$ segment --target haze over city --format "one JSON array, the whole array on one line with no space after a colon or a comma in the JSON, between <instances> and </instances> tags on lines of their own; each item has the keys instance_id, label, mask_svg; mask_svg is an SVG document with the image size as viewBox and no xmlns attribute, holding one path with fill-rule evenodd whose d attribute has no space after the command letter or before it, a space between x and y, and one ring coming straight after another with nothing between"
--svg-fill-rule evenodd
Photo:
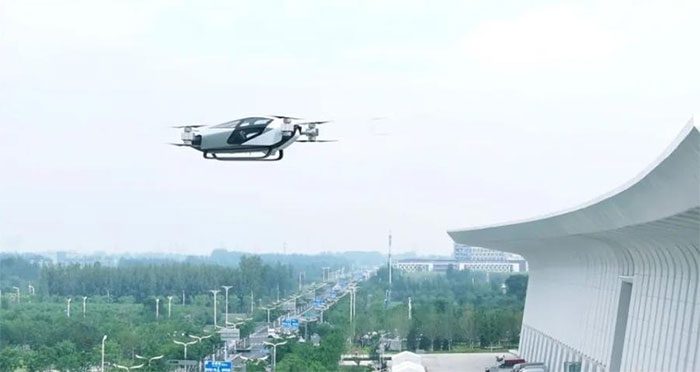
<instances>
[{"instance_id":1,"label":"haze over city","mask_svg":"<svg viewBox=\"0 0 700 372\"><path fill-rule=\"evenodd\" d=\"M573 207L611 190L637 175L662 152L697 109L700 98L698 2L620 2L554 3L549 1L493 3L399 1L363 2L365 6L320 2L283 2L272 8L258 3L115 3L3 1L0 5L0 115L5 140L0 148L4 160L0 196L0 251L67 250L77 251L207 253L216 248L255 252L293 252L386 250L386 235L392 230L395 250L448 254L452 248L446 229L523 219ZM258 114L283 114L334 121L324 128L324 134L338 143L299 145L280 162L268 164L233 164L205 161L198 153L166 145L179 135L171 125L216 123Z\"/></svg>"}]
</instances>

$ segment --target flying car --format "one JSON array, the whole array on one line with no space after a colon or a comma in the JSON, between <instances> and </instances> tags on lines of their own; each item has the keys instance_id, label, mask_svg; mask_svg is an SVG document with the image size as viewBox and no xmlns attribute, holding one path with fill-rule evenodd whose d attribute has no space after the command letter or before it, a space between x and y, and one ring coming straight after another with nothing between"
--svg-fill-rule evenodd
<instances>
[{"instance_id":1,"label":"flying car","mask_svg":"<svg viewBox=\"0 0 700 372\"><path fill-rule=\"evenodd\" d=\"M277 161L283 158L285 149L296 142L333 142L333 140L318 139L319 131L318 126L329 121L307 121L303 119L287 116L271 115L265 116L247 117L215 125L187 125L174 127L182 130L181 137L182 143L173 143L173 145L192 148L201 152L204 158L229 161Z\"/></svg>"}]
</instances>

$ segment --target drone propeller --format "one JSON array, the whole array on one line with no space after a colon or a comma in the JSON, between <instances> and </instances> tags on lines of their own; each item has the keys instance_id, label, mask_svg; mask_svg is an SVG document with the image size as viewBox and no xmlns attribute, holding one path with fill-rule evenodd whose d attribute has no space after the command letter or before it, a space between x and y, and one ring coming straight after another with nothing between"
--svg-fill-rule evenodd
<instances>
[{"instance_id":1,"label":"drone propeller","mask_svg":"<svg viewBox=\"0 0 700 372\"><path fill-rule=\"evenodd\" d=\"M312 126L319 125L331 122L329 121L309 121L311 122L307 122L295 123L298 125L308 125Z\"/></svg>"},{"instance_id":2,"label":"drone propeller","mask_svg":"<svg viewBox=\"0 0 700 372\"><path fill-rule=\"evenodd\" d=\"M168 143L171 145L181 147L191 147L191 145L190 144L180 143Z\"/></svg>"},{"instance_id":3,"label":"drone propeller","mask_svg":"<svg viewBox=\"0 0 700 372\"><path fill-rule=\"evenodd\" d=\"M272 117L282 119L300 120L303 120L300 118L292 117L288 116L280 115L269 115Z\"/></svg>"},{"instance_id":4,"label":"drone propeller","mask_svg":"<svg viewBox=\"0 0 700 372\"><path fill-rule=\"evenodd\" d=\"M205 125L183 125L179 126L172 126L172 128L180 129L185 128L197 128L207 126Z\"/></svg>"},{"instance_id":5,"label":"drone propeller","mask_svg":"<svg viewBox=\"0 0 700 372\"><path fill-rule=\"evenodd\" d=\"M308 143L315 142L338 142L338 140L326 140L320 139L322 140L296 140L296 142Z\"/></svg>"}]
</instances>

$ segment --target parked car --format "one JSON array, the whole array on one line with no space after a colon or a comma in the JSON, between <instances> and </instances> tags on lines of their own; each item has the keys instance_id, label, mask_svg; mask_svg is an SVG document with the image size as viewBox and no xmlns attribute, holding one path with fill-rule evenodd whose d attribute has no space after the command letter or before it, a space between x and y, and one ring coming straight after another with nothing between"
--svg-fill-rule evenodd
<instances>
[{"instance_id":1,"label":"parked car","mask_svg":"<svg viewBox=\"0 0 700 372\"><path fill-rule=\"evenodd\" d=\"M499 366L499 368L506 368L513 367L518 364L523 364L527 361L521 358L505 358L507 359L503 359L503 360Z\"/></svg>"},{"instance_id":2,"label":"parked car","mask_svg":"<svg viewBox=\"0 0 700 372\"><path fill-rule=\"evenodd\" d=\"M533 372L543 370L541 371L546 372L547 368L542 362L532 362L528 363L520 363L513 366L512 372Z\"/></svg>"}]
</instances>

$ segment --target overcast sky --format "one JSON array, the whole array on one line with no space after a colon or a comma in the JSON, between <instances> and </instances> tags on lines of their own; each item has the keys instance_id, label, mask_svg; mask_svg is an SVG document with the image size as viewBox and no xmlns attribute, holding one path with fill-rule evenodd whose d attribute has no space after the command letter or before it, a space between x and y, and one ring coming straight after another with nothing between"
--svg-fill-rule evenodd
<instances>
[{"instance_id":1,"label":"overcast sky","mask_svg":"<svg viewBox=\"0 0 700 372\"><path fill-rule=\"evenodd\" d=\"M0 6L0 171L0 251L54 250L207 253L215 247L258 252L281 251L285 241L289 252L385 250L388 230L393 232L395 250L447 255L452 247L445 230L532 217L575 206L619 186L639 173L664 150L700 106L699 2L595 1L257 1L246 2L126 1L1 1ZM292 145L281 163L227 163L204 160L195 150L167 146L180 135L168 126L194 123L213 124L258 114L285 114L335 121L321 130L322 137L342 140L336 143Z\"/></svg>"}]
</instances>

